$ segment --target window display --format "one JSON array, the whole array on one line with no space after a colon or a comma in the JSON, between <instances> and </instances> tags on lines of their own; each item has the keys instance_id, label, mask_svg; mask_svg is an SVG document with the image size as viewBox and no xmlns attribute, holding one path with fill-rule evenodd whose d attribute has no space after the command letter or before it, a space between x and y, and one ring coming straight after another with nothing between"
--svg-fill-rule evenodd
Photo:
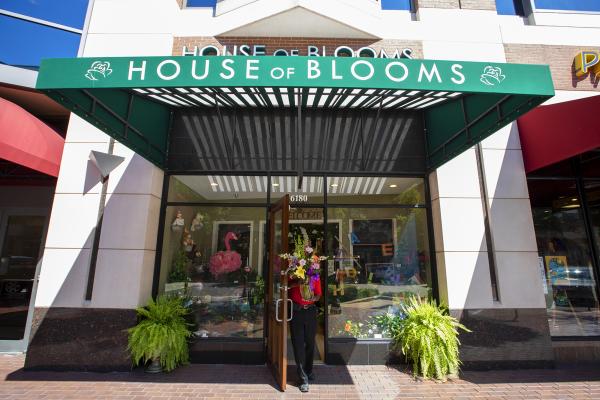
<instances>
[{"instance_id":1,"label":"window display","mask_svg":"<svg viewBox=\"0 0 600 400\"><path fill-rule=\"evenodd\" d=\"M189 297L193 303L192 307L197 329L195 333L198 338L221 337L263 337L263 323L264 283L262 275L263 268L259 263L259 233L254 230L266 219L265 208L260 207L170 206L167 209L167 220L173 221L165 230L162 259L161 283L164 293Z\"/></svg>"},{"instance_id":2,"label":"window display","mask_svg":"<svg viewBox=\"0 0 600 400\"><path fill-rule=\"evenodd\" d=\"M540 261L545 273L545 291L550 333L554 336L595 336L600 334L600 312L598 295L590 248L581 207L581 200L578 194L576 180L529 180L528 184L529 188Z\"/></svg>"},{"instance_id":3,"label":"window display","mask_svg":"<svg viewBox=\"0 0 600 400\"><path fill-rule=\"evenodd\" d=\"M411 296L426 298L430 295L431 279L430 275L428 242L425 210L409 208L331 208L328 213L331 217L342 221L342 234L338 237L332 238L336 245L334 257L329 262L328 274L329 306L329 337L351 337L363 339L380 339L386 337L386 333L378 322L378 316L388 313L394 314L399 312L399 305Z\"/></svg>"},{"instance_id":4,"label":"window display","mask_svg":"<svg viewBox=\"0 0 600 400\"><path fill-rule=\"evenodd\" d=\"M302 187L298 188L298 178L290 176L178 176L170 177L169 195L165 217L159 288L162 292L190 298L195 319L197 340L213 338L262 338L264 314L267 231L267 198L273 205L283 194L294 196L289 213L288 252L293 252L297 240L309 241L313 253L328 258L321 262L320 278L322 285L327 285L327 309L321 307L318 314L317 347L323 356L325 338L385 339L386 334L379 323L379 317L388 313L398 313L400 303L413 296L424 298L431 296L431 274L424 183L420 178L364 177L304 177ZM325 317L328 323L325 331Z\"/></svg>"}]
</instances>

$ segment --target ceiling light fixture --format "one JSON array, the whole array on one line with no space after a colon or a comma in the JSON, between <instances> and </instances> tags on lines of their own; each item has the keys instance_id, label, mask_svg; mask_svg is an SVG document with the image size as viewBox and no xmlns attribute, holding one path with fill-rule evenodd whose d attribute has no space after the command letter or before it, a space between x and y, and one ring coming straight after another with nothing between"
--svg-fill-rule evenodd
<instances>
[{"instance_id":1,"label":"ceiling light fixture","mask_svg":"<svg viewBox=\"0 0 600 400\"><path fill-rule=\"evenodd\" d=\"M329 186L333 187L338 187L338 184L334 183Z\"/></svg>"},{"instance_id":2,"label":"ceiling light fixture","mask_svg":"<svg viewBox=\"0 0 600 400\"><path fill-rule=\"evenodd\" d=\"M397 184L390 184L389 187L392 188L396 188L397 186Z\"/></svg>"},{"instance_id":3,"label":"ceiling light fixture","mask_svg":"<svg viewBox=\"0 0 600 400\"><path fill-rule=\"evenodd\" d=\"M279 186L279 183L272 183L272 186Z\"/></svg>"},{"instance_id":4,"label":"ceiling light fixture","mask_svg":"<svg viewBox=\"0 0 600 400\"><path fill-rule=\"evenodd\" d=\"M214 182L211 182L210 185L213 186L218 186L218 183Z\"/></svg>"}]
</instances>

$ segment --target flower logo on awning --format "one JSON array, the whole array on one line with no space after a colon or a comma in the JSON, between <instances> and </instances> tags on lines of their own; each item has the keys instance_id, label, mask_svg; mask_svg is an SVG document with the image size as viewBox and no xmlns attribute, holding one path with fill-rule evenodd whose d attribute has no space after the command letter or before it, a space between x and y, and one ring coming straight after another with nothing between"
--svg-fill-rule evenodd
<instances>
[{"instance_id":1,"label":"flower logo on awning","mask_svg":"<svg viewBox=\"0 0 600 400\"><path fill-rule=\"evenodd\" d=\"M502 73L501 67L486 66L483 73L480 78L480 81L486 85L491 86L495 86L493 85L500 84L506 77Z\"/></svg>"},{"instance_id":2,"label":"flower logo on awning","mask_svg":"<svg viewBox=\"0 0 600 400\"><path fill-rule=\"evenodd\" d=\"M91 64L91 67L87 71L85 77L92 81L96 81L100 78L106 78L112 73L112 69L110 67L110 63L105 61L106 62L100 61L96 61Z\"/></svg>"}]
</instances>

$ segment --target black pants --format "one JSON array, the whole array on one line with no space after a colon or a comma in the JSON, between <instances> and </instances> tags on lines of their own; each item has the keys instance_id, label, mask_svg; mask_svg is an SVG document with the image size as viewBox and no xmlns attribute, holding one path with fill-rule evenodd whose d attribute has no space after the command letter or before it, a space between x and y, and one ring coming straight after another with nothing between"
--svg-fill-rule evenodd
<instances>
[{"instance_id":1,"label":"black pants","mask_svg":"<svg viewBox=\"0 0 600 400\"><path fill-rule=\"evenodd\" d=\"M294 303L293 317L290 323L291 337L295 361L296 361L297 371L301 383L308 383L308 375L312 373L316 331L317 323L317 306L312 306L307 309L303 309Z\"/></svg>"}]
</instances>

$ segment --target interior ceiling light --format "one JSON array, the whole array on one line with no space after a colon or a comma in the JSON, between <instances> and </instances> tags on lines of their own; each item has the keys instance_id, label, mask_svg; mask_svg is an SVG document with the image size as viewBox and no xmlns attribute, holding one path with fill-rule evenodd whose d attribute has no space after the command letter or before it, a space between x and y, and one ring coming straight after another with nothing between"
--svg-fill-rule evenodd
<instances>
[{"instance_id":1,"label":"interior ceiling light","mask_svg":"<svg viewBox=\"0 0 600 400\"><path fill-rule=\"evenodd\" d=\"M572 198L571 201L577 201L577 198Z\"/></svg>"},{"instance_id":2,"label":"interior ceiling light","mask_svg":"<svg viewBox=\"0 0 600 400\"><path fill-rule=\"evenodd\" d=\"M279 183L273 183L272 186L279 186Z\"/></svg>"},{"instance_id":3,"label":"interior ceiling light","mask_svg":"<svg viewBox=\"0 0 600 400\"><path fill-rule=\"evenodd\" d=\"M333 187L338 187L338 184L334 183L329 186Z\"/></svg>"},{"instance_id":4,"label":"interior ceiling light","mask_svg":"<svg viewBox=\"0 0 600 400\"><path fill-rule=\"evenodd\" d=\"M397 186L397 184L390 184L389 187L392 188L396 188Z\"/></svg>"},{"instance_id":5,"label":"interior ceiling light","mask_svg":"<svg viewBox=\"0 0 600 400\"><path fill-rule=\"evenodd\" d=\"M209 183L212 185L210 186L218 186L218 183L214 182Z\"/></svg>"}]
</instances>

